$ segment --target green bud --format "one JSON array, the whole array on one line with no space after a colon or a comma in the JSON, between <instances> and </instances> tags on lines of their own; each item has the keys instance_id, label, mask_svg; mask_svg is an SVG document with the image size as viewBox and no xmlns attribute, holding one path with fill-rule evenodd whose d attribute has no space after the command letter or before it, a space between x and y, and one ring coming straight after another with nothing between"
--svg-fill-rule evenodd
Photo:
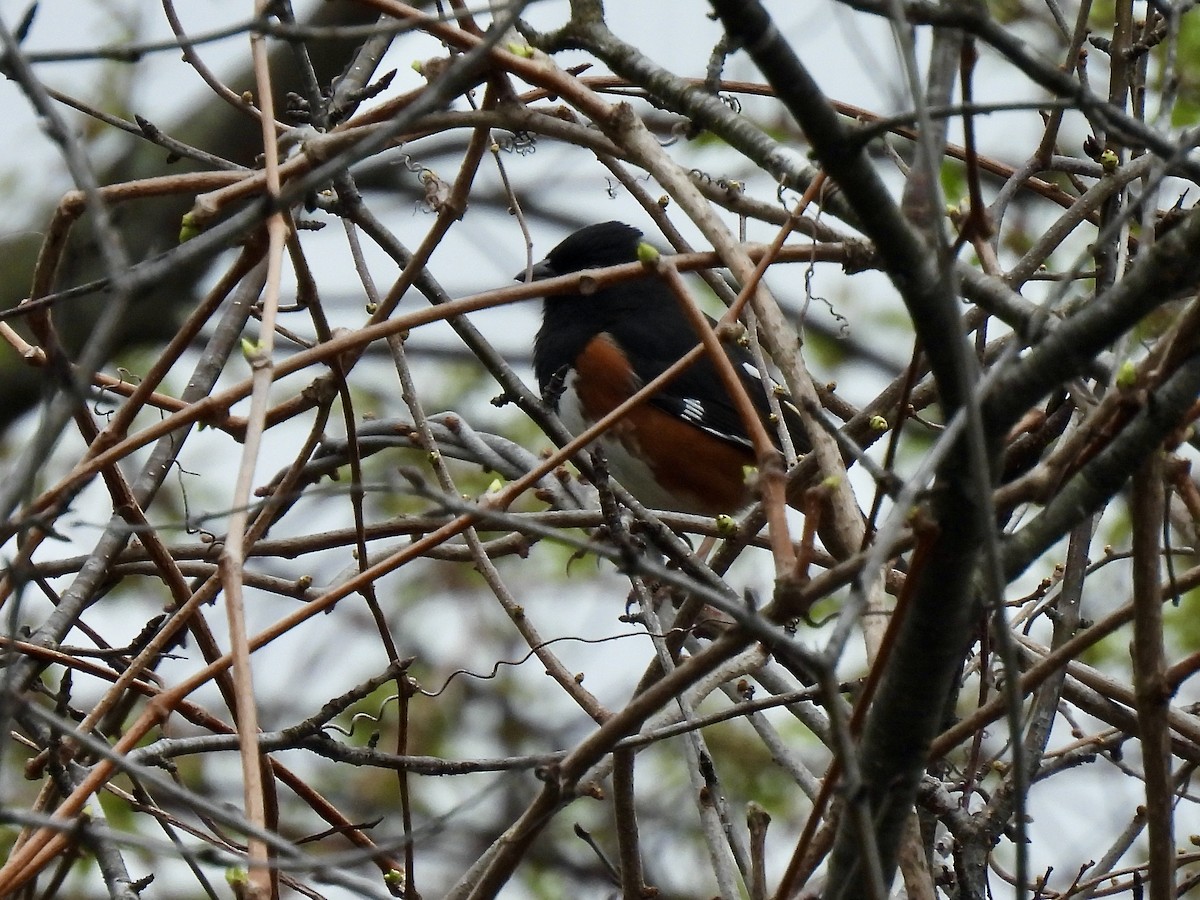
<instances>
[{"instance_id":1,"label":"green bud","mask_svg":"<svg viewBox=\"0 0 1200 900\"><path fill-rule=\"evenodd\" d=\"M1137 374L1135 365L1132 361L1126 360L1120 366L1116 378L1116 384L1118 388L1125 390L1131 389L1136 386L1137 380Z\"/></svg>"},{"instance_id":2,"label":"green bud","mask_svg":"<svg viewBox=\"0 0 1200 900\"><path fill-rule=\"evenodd\" d=\"M181 225L178 237L178 240L181 244L199 235L202 230L197 224L193 214L187 213L181 219Z\"/></svg>"}]
</instances>

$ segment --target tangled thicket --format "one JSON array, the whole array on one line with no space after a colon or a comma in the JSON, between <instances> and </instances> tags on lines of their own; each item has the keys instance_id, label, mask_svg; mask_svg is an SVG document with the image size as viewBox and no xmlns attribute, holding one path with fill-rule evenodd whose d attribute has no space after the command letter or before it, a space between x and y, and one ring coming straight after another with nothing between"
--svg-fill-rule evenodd
<instances>
[{"instance_id":1,"label":"tangled thicket","mask_svg":"<svg viewBox=\"0 0 1200 900\"><path fill-rule=\"evenodd\" d=\"M1108 7L1010 4L1001 22L981 3L844 0L821 9L856 28L889 24L907 81L899 115L857 109L821 93L791 18L773 22L757 1L673 4L678 33L645 27L662 12L594 0L573 0L556 28L534 30L521 3L496 4L488 21L456 1L421 9L393 0L327 1L309 18L278 1L221 34L191 34L164 0L174 40L96 50L117 67L170 51L211 93L172 122L125 118L52 88L55 54L24 47L36 17L0 28L3 70L61 153L76 188L5 244L0 323L0 420L4 428L0 811L0 896L498 896L885 897L898 873L910 898L1183 896L1199 879L1194 768L1200 760L1200 719L1194 707L1197 484L1191 472L1200 389L1200 216L1179 198L1198 181L1197 15L1186 1ZM692 295L744 303L745 336L786 382L815 446L798 461L761 447L758 504L734 522L644 510L582 457L551 450L571 439L526 384L522 362L496 349L476 312L534 298L542 288L492 278L488 230L532 251L605 210L618 197L671 256L580 278L695 277ZM245 41L247 71L220 76L203 62L213 41ZM711 34L682 73L655 61L664 40ZM387 68L441 45L409 89ZM983 141L981 124L1001 115L1021 126ZM450 347L421 340L434 322L454 330Z\"/></svg>"}]
</instances>

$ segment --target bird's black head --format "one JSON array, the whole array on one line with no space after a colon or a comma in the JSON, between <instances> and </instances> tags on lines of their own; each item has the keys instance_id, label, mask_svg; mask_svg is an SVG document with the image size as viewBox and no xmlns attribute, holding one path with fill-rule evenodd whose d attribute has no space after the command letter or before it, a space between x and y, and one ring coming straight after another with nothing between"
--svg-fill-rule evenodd
<instances>
[{"instance_id":1,"label":"bird's black head","mask_svg":"<svg viewBox=\"0 0 1200 900\"><path fill-rule=\"evenodd\" d=\"M687 325L678 326L670 317L680 315L669 291L657 279L644 277L632 281L547 297L543 305L543 324L534 342L534 368L544 395L557 372L574 364L577 356L593 337L612 328L628 317L639 317L650 332L685 333ZM583 270L635 262L642 232L626 224L612 221L585 227L573 233L556 246L532 271L535 280L571 274ZM523 282L525 272L516 278Z\"/></svg>"},{"instance_id":2,"label":"bird's black head","mask_svg":"<svg viewBox=\"0 0 1200 900\"><path fill-rule=\"evenodd\" d=\"M615 221L610 221L584 227L569 236L552 249L543 261L534 266L533 275L535 280L563 275L583 270L633 262L637 261L637 248L643 233L634 227ZM517 276L517 280L524 280L523 272Z\"/></svg>"}]
</instances>

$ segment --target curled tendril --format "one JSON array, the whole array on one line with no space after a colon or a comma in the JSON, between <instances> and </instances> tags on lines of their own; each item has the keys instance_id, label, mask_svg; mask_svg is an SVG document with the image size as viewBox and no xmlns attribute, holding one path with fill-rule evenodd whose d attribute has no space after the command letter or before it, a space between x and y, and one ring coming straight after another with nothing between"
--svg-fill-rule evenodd
<instances>
[{"instance_id":1,"label":"curled tendril","mask_svg":"<svg viewBox=\"0 0 1200 900\"><path fill-rule=\"evenodd\" d=\"M494 141L499 150L508 153L515 153L521 156L531 155L536 152L537 139L535 135L525 131L518 131L510 136L494 138Z\"/></svg>"},{"instance_id":2,"label":"curled tendril","mask_svg":"<svg viewBox=\"0 0 1200 900\"><path fill-rule=\"evenodd\" d=\"M350 728L346 729L334 722L325 723L320 727L322 732L332 729L347 737L353 736L360 721L370 721L374 727L381 725L383 714L387 706L399 699L399 694L391 694L383 699L380 703L377 711L373 714L366 712L357 712L351 717Z\"/></svg>"},{"instance_id":3,"label":"curled tendril","mask_svg":"<svg viewBox=\"0 0 1200 900\"><path fill-rule=\"evenodd\" d=\"M611 177L605 177L606 189L606 193L610 199L616 199L620 192L621 182ZM634 176L634 180L646 183L648 183L652 180L652 176L648 173L640 176Z\"/></svg>"},{"instance_id":4,"label":"curled tendril","mask_svg":"<svg viewBox=\"0 0 1200 900\"><path fill-rule=\"evenodd\" d=\"M109 421L113 415L116 409L102 409L101 405L106 399L106 395L116 392L109 387L99 386L97 393L97 398L93 406L94 415L103 416ZM120 384L139 385L142 378L125 367L118 366L117 371L120 376Z\"/></svg>"},{"instance_id":5,"label":"curled tendril","mask_svg":"<svg viewBox=\"0 0 1200 900\"><path fill-rule=\"evenodd\" d=\"M434 691L418 690L421 695L432 698L441 695L457 677L461 676L484 680L494 679L502 667L518 667L533 658L538 650L563 641L587 644L601 644L614 641L645 636L649 633L641 630L598 638L585 638L577 636L564 636L544 641L516 660L497 660L486 675L466 669L459 669L450 673L440 687Z\"/></svg>"},{"instance_id":6,"label":"curled tendril","mask_svg":"<svg viewBox=\"0 0 1200 900\"><path fill-rule=\"evenodd\" d=\"M845 315L838 311L833 302L824 296L813 292L812 277L815 270L811 265L805 269L805 291L809 302L815 302L825 306L829 315L834 319L837 324L839 338L846 339L850 337L852 332L850 321Z\"/></svg>"},{"instance_id":7,"label":"curled tendril","mask_svg":"<svg viewBox=\"0 0 1200 900\"><path fill-rule=\"evenodd\" d=\"M737 180L727 179L722 177L716 178L702 170L694 168L688 172L694 181L715 186L725 191L732 193L739 194L744 190L745 186L743 182Z\"/></svg>"},{"instance_id":8,"label":"curled tendril","mask_svg":"<svg viewBox=\"0 0 1200 900\"><path fill-rule=\"evenodd\" d=\"M428 170L426 166L415 161L410 154L405 153L400 155L398 162L403 165L409 172L416 173L420 173Z\"/></svg>"}]
</instances>

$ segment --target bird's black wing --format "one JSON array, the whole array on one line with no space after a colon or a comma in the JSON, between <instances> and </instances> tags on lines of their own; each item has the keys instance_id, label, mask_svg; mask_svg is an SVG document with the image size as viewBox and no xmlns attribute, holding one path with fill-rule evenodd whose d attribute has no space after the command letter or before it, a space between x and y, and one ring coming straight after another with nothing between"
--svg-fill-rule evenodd
<instances>
[{"instance_id":1,"label":"bird's black wing","mask_svg":"<svg viewBox=\"0 0 1200 900\"><path fill-rule=\"evenodd\" d=\"M650 400L652 404L728 442L744 446L751 444L746 428L711 359L706 354ZM645 339L647 332L642 321L635 332L618 334L619 342L626 350L639 381L644 384L661 374L680 356L700 342L689 326L686 334L679 334L676 321L676 333L670 336L670 354L664 357L662 336L653 340ZM723 344L724 349L761 418L768 424L768 430L773 436L777 429L770 421L771 409L753 356L742 346ZM798 451L805 452L810 448L797 412L786 396L780 396L784 419Z\"/></svg>"}]
</instances>

